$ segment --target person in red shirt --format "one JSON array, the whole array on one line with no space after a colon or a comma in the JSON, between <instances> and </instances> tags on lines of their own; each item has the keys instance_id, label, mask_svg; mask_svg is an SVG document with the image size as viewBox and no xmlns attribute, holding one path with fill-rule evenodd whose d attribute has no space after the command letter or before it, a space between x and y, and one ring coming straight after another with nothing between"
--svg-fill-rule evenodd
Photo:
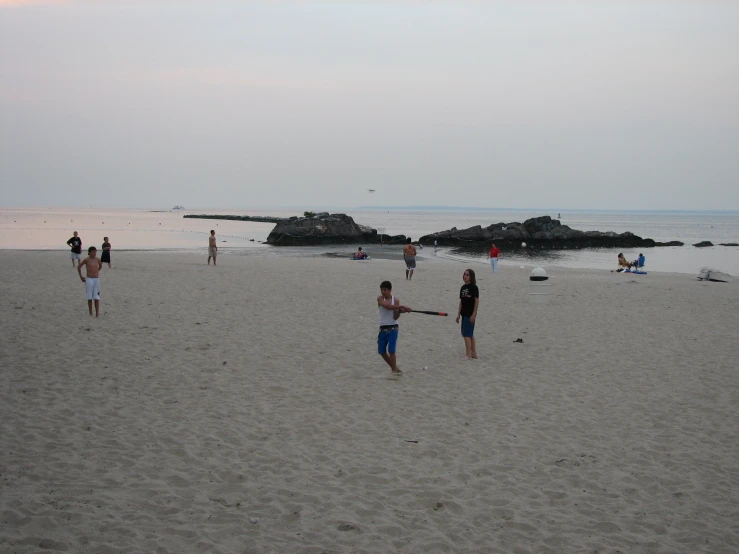
<instances>
[{"instance_id":1,"label":"person in red shirt","mask_svg":"<svg viewBox=\"0 0 739 554\"><path fill-rule=\"evenodd\" d=\"M489 257L491 264L493 273L498 273L498 259L500 255L500 249L493 243L489 253Z\"/></svg>"}]
</instances>

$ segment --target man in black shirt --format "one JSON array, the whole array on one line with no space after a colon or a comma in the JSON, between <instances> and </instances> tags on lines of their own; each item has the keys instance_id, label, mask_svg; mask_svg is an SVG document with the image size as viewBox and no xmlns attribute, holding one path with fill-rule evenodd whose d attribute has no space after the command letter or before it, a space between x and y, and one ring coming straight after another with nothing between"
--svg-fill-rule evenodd
<instances>
[{"instance_id":1,"label":"man in black shirt","mask_svg":"<svg viewBox=\"0 0 739 554\"><path fill-rule=\"evenodd\" d=\"M72 237L67 241L67 245L71 246L71 254L72 266L75 267L75 258L77 261L77 267L79 267L81 262L81 254L82 240L78 237L78 233L79 232L75 231Z\"/></svg>"}]
</instances>

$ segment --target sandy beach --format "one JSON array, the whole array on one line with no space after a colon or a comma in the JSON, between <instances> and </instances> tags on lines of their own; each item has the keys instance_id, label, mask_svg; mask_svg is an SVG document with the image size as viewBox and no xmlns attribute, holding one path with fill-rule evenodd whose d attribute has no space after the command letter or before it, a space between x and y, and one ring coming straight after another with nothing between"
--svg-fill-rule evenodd
<instances>
[{"instance_id":1,"label":"sandy beach","mask_svg":"<svg viewBox=\"0 0 739 554\"><path fill-rule=\"evenodd\" d=\"M65 252L0 251L2 401L0 405L0 552L157 552L332 553L739 552L739 371L739 283L700 283L691 276L653 272L639 277L594 270L550 269L550 297L547 305L529 304L529 269L502 266L497 276L484 264L477 265L481 302L476 332L480 360L463 362L464 346L454 319L464 266L447 260L421 261L412 282L405 281L402 261L221 255L217 267L208 266L203 252L114 252L112 269L101 270L101 318L89 317L83 287ZM376 351L378 293L381 280L389 279L402 302L416 309L450 311L450 318L410 314L401 316L398 363L405 375L395 380Z\"/></svg>"}]
</instances>

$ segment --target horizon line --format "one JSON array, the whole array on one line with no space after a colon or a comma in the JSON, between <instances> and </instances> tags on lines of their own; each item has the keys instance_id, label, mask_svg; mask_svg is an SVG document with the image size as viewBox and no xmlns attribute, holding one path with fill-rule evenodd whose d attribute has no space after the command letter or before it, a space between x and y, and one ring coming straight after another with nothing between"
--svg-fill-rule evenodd
<instances>
[{"instance_id":1,"label":"horizon line","mask_svg":"<svg viewBox=\"0 0 739 554\"><path fill-rule=\"evenodd\" d=\"M355 209L376 210L396 210L400 209L411 210L447 210L452 211L456 210L463 211L504 211L525 212L540 211L561 213L584 212L632 213L712 213L739 214L739 210L711 209L698 210L678 209L619 209L597 208L521 208L499 207L494 208L486 207L442 206L437 206L433 205L429 206L414 205L406 206L365 206L357 206Z\"/></svg>"},{"instance_id":2,"label":"horizon line","mask_svg":"<svg viewBox=\"0 0 739 554\"><path fill-rule=\"evenodd\" d=\"M532 212L581 213L586 212L609 213L678 213L739 215L739 210L728 209L623 209L601 208L528 208L500 207L483 207L428 205L371 205L321 207L306 205L301 206L233 206L229 208L221 207L201 207L191 208L183 207L182 211L189 212L207 210L212 210L221 212L230 210L239 211L247 211L251 210L260 211L276 210L283 211L308 211L340 213L332 210L362 210L373 211L377 210L408 211L461 211L484 212L490 211L497 212L507 211L514 212ZM173 207L150 206L146 207L116 206L91 205L85 206L77 206L22 205L18 206L0 206L0 211L4 210L61 209L65 210L114 209L150 211L173 211Z\"/></svg>"}]
</instances>

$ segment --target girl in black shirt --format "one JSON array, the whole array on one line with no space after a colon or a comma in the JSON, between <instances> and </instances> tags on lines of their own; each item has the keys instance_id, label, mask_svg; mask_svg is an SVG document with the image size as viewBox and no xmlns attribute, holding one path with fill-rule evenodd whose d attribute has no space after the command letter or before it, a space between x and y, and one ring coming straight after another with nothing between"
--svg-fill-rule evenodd
<instances>
[{"instance_id":1,"label":"girl in black shirt","mask_svg":"<svg viewBox=\"0 0 739 554\"><path fill-rule=\"evenodd\" d=\"M464 284L460 290L458 313L456 320L458 324L462 318L461 331L465 345L466 353L462 360L477 359L476 344L474 336L474 330L477 312L479 304L479 290L476 284L476 279L474 270L470 269L466 269L463 274Z\"/></svg>"},{"instance_id":2,"label":"girl in black shirt","mask_svg":"<svg viewBox=\"0 0 739 554\"><path fill-rule=\"evenodd\" d=\"M109 238L104 236L104 242L102 245L102 251L101 263L108 263L109 268L111 268L111 260L110 256L111 244L108 242Z\"/></svg>"}]
</instances>

